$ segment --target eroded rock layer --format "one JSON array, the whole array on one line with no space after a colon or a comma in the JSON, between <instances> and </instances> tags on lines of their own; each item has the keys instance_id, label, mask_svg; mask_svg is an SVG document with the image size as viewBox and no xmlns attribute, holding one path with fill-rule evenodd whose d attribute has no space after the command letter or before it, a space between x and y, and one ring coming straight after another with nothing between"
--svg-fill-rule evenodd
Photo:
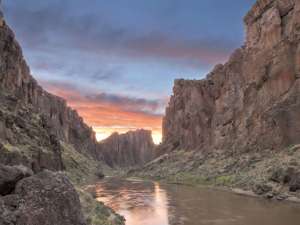
<instances>
[{"instance_id":1,"label":"eroded rock layer","mask_svg":"<svg viewBox=\"0 0 300 225\"><path fill-rule=\"evenodd\" d=\"M163 121L163 139L165 145L173 149L178 148L189 150L198 149L202 151L225 150L241 151L267 149L280 149L284 147L300 143L300 13L300 0L258 0L244 19L247 33L245 45L233 53L228 62L223 65L217 65L205 80L175 80L174 93L166 110L166 115Z\"/></svg>"},{"instance_id":2,"label":"eroded rock layer","mask_svg":"<svg viewBox=\"0 0 300 225\"><path fill-rule=\"evenodd\" d=\"M154 156L154 150L155 146L152 139L151 131L143 130L138 130L136 131L132 131L125 134L121 134L115 133L105 140L100 143L99 146L100 151L103 153L104 159L107 164L113 167L117 166L118 167L124 167L137 166L142 165L152 160Z\"/></svg>"}]
</instances>

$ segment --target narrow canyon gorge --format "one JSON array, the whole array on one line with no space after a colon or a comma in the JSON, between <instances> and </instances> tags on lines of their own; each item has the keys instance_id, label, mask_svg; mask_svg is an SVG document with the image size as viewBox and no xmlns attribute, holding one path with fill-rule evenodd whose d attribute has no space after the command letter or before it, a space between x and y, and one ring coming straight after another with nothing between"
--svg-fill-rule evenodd
<instances>
[{"instance_id":1,"label":"narrow canyon gorge","mask_svg":"<svg viewBox=\"0 0 300 225\"><path fill-rule=\"evenodd\" d=\"M175 80L173 91L163 119L163 142L159 145L154 145L150 131L142 129L121 134L114 133L106 139L98 142L92 128L88 126L76 111L68 106L66 100L49 93L40 86L33 76L23 56L22 50L1 12L0 26L0 225L119 225L126 224L124 218L94 198L84 187L108 175L122 171L122 176L143 178L177 184L202 185L230 190L236 193L262 197L281 201L286 200L300 203L300 0L258 0L245 17L246 39L244 45L235 51L226 63L217 65L203 80ZM163 196L156 183L152 188L159 197Z\"/></svg>"}]
</instances>

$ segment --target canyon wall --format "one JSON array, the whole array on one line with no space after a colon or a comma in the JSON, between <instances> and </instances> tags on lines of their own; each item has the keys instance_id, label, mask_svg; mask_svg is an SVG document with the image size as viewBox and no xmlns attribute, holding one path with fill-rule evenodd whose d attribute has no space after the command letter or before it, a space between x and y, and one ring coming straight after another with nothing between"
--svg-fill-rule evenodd
<instances>
[{"instance_id":1,"label":"canyon wall","mask_svg":"<svg viewBox=\"0 0 300 225\"><path fill-rule=\"evenodd\" d=\"M48 125L52 127L52 132L61 140L74 144L79 151L87 151L85 153L96 156L94 151L95 135L91 128L86 125L76 111L67 106L66 101L59 97L50 94L40 87L34 78L30 75L30 71L23 57L21 48L15 40L13 32L6 26L4 21L4 25L0 27L1 31L0 38L1 63L0 80L1 90L13 95L18 98L19 104L30 105L37 112L43 114Z\"/></svg>"},{"instance_id":2,"label":"canyon wall","mask_svg":"<svg viewBox=\"0 0 300 225\"><path fill-rule=\"evenodd\" d=\"M0 111L0 151L1 153L0 162L7 164L18 164L22 163L37 169L46 168L53 170L60 170L64 167L62 162L61 155L62 147L60 143L63 142L72 145L76 151L94 159L101 159L101 154L97 153L95 135L91 128L86 125L76 111L68 107L64 100L45 91L30 74L30 70L23 57L21 48L15 39L14 33L7 25L1 13L0 24L0 98L1 102Z\"/></svg>"},{"instance_id":3,"label":"canyon wall","mask_svg":"<svg viewBox=\"0 0 300 225\"><path fill-rule=\"evenodd\" d=\"M199 150L204 151L225 150L242 151L268 149L280 149L284 147L300 143L300 13L300 0L259 0L245 17L246 35L245 45L234 52L227 63L218 65L202 80L176 80L173 91L174 93L170 100L163 122L163 143L171 149Z\"/></svg>"},{"instance_id":4,"label":"canyon wall","mask_svg":"<svg viewBox=\"0 0 300 225\"><path fill-rule=\"evenodd\" d=\"M116 167L124 167L137 166L142 165L150 161L154 158L154 150L155 146L152 139L151 131L145 130L139 130L135 131L131 131L127 133L123 134L114 133L111 136L99 143L99 151L103 153L104 160L109 166Z\"/></svg>"},{"instance_id":5,"label":"canyon wall","mask_svg":"<svg viewBox=\"0 0 300 225\"><path fill-rule=\"evenodd\" d=\"M96 152L96 142L94 132L83 121L74 110L68 107L63 99L48 93L41 88L30 74L30 71L23 57L20 46L15 40L14 34L7 25L0 9L0 149L0 224L31 225L48 225L52 224L77 225L95 224L99 221L106 224L124 224L123 218L117 215L111 210L99 203L86 193L80 191L80 198L73 184L80 184L80 182L86 182L96 176L102 163L96 160L101 159L101 154ZM66 170L63 172L50 172L50 170L55 171Z\"/></svg>"},{"instance_id":6,"label":"canyon wall","mask_svg":"<svg viewBox=\"0 0 300 225\"><path fill-rule=\"evenodd\" d=\"M1 102L0 111L0 162L9 165L23 164L37 171L45 168L53 170L60 170L64 169L64 164L62 158L62 153L64 150L62 143L70 145L78 152L95 160L103 161L103 159L112 166L118 165L119 166L140 165L148 161L153 158L152 151L154 147L150 131L141 130L134 132L130 132L124 135L113 135L109 138L101 143L97 143L93 130L85 124L82 118L78 115L76 111L67 106L66 100L45 91L30 74L30 70L23 57L21 48L15 39L14 33L6 24L5 20L1 17L0 26L0 98Z\"/></svg>"}]
</instances>

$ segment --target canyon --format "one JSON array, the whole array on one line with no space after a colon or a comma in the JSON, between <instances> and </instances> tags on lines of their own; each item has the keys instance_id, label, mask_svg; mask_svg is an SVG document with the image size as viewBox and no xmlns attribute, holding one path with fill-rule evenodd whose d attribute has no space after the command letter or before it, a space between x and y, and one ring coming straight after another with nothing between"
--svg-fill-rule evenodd
<instances>
[{"instance_id":1,"label":"canyon","mask_svg":"<svg viewBox=\"0 0 300 225\"><path fill-rule=\"evenodd\" d=\"M33 77L23 55L22 50L13 32L7 24L1 11L0 29L0 142L0 224L48 224L65 225L70 224L74 225L97 224L124 224L124 219L111 210L95 200L83 190L83 185L103 177L103 170L111 170L110 166L138 166L151 160L154 147L150 131L140 130L120 135L116 134L101 143L97 142L94 130L87 125L77 112L68 106L65 100L44 90ZM60 209L64 208L63 214Z\"/></svg>"},{"instance_id":2,"label":"canyon","mask_svg":"<svg viewBox=\"0 0 300 225\"><path fill-rule=\"evenodd\" d=\"M229 61L223 65L217 65L205 80L176 80L175 82L172 96L164 118L163 129L164 143L170 143L174 146L192 150L197 149L201 151L214 151L231 149L238 151L273 149L280 149L289 145L299 144L300 128L298 117L300 111L299 94L299 62L300 57L299 30L300 23L299 18L300 2L287 0L263 0L256 3L245 18L246 36L245 44L231 55Z\"/></svg>"},{"instance_id":3,"label":"canyon","mask_svg":"<svg viewBox=\"0 0 300 225\"><path fill-rule=\"evenodd\" d=\"M300 164L299 158L300 130L299 116L300 112L300 84L299 77L300 69L300 2L296 0L258 0L244 18L246 37L244 45L233 52L227 63L216 65L206 78L201 80L188 80L180 79L175 81L172 95L163 120L163 144L157 148L160 156L148 164L140 171L130 171L135 175L167 180L177 183L184 183L201 184L226 187L236 191L240 189L269 198L276 198L280 200L289 198L293 199L299 198Z\"/></svg>"},{"instance_id":4,"label":"canyon","mask_svg":"<svg viewBox=\"0 0 300 225\"><path fill-rule=\"evenodd\" d=\"M1 12L0 23L0 200L0 224L16 225L49 224L64 225L109 224L124 225L124 219L89 195L82 187L102 177L104 172L120 169L128 172L127 176L136 176L167 181L173 183L226 187L234 191L262 196L270 199L299 201L300 197L300 51L300 2L296 0L258 0L245 17L246 37L245 44L234 52L226 63L217 65L203 80L175 80L173 92L163 120L163 143L156 147L153 142L150 131L144 130L131 131L124 134L115 133L101 142L96 142L95 133L73 109L68 106L65 100L44 90L33 77L13 32L6 23Z\"/></svg>"}]
</instances>

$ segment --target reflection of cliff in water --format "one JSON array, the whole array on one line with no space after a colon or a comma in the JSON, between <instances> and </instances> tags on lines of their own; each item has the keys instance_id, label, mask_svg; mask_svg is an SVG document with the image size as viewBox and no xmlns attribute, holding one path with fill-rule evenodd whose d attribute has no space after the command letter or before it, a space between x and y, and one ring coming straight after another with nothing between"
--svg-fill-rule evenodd
<instances>
[{"instance_id":1,"label":"reflection of cliff in water","mask_svg":"<svg viewBox=\"0 0 300 225\"><path fill-rule=\"evenodd\" d=\"M298 205L288 204L275 202L254 198L241 196L228 192L189 186L161 184L156 182L152 182L133 180L122 180L114 178L107 178L92 187L96 193L97 199L111 207L126 218L126 225L225 225L251 225L255 224L274 225L280 225L284 224L293 225L298 225L300 218L300 209Z\"/></svg>"},{"instance_id":2,"label":"reflection of cliff in water","mask_svg":"<svg viewBox=\"0 0 300 225\"><path fill-rule=\"evenodd\" d=\"M131 225L169 225L168 216L167 195L165 190L161 189L159 183L147 182L143 182L135 180L123 180L115 179L111 178L104 181L100 184L95 186L96 195L98 200L103 202L125 217L126 219L126 224Z\"/></svg>"}]
</instances>

